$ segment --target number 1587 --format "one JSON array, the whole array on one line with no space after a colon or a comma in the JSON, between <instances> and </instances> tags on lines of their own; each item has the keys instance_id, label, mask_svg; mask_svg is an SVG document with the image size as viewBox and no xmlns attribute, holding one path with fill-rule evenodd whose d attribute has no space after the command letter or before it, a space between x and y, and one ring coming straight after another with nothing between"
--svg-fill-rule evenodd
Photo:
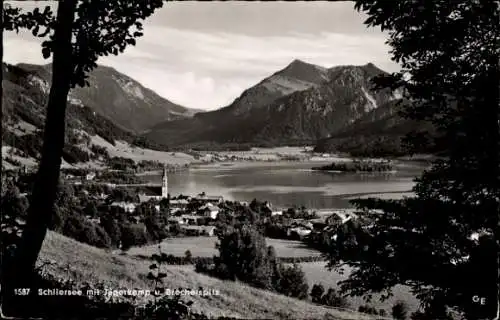
<instances>
[{"instance_id":1,"label":"number 1587","mask_svg":"<svg viewBox=\"0 0 500 320\"><path fill-rule=\"evenodd\" d=\"M15 296L16 295L25 296L29 294L30 292L30 288L18 288L14 289Z\"/></svg>"}]
</instances>

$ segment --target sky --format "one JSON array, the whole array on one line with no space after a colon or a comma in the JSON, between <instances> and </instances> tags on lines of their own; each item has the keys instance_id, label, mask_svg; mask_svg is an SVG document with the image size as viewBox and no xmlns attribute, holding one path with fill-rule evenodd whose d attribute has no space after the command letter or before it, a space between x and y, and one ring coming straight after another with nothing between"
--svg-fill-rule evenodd
<instances>
[{"instance_id":1,"label":"sky","mask_svg":"<svg viewBox=\"0 0 500 320\"><path fill-rule=\"evenodd\" d=\"M136 80L171 101L186 107L208 110L217 109L228 105L245 90L275 72L285 67L296 58L325 67L340 65L361 65L371 62L386 71L397 71L399 66L390 60L389 48L385 43L387 35L375 28L367 28L363 23L367 16L354 10L352 2L239 2L168 2L144 23L144 37L139 38L136 47L128 47L123 55L100 58L98 63L112 67ZM9 63L29 63L42 64L52 62L42 59L40 41L26 32L6 34L4 60ZM48 2L16 2L16 5L29 9L35 6L45 6Z\"/></svg>"}]
</instances>

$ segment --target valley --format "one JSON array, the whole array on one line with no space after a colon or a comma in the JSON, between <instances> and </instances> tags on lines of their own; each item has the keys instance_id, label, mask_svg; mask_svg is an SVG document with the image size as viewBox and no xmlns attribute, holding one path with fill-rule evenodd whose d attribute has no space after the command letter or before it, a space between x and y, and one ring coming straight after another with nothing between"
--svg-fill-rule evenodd
<instances>
[{"instance_id":1,"label":"valley","mask_svg":"<svg viewBox=\"0 0 500 320\"><path fill-rule=\"evenodd\" d=\"M325 302L323 307L310 302L307 291L316 283L337 289L338 274L326 271L321 252L305 241L311 233L330 237L328 226L336 211L353 210L350 199L377 196L393 198L411 196L412 179L426 166L401 157L400 146L389 150L379 142L374 150L360 150L360 145L340 146L329 143L339 136L350 141L360 135L379 140L379 123L394 115L394 107L399 98L387 92L371 90L371 78L385 73L372 64L325 68L294 59L289 65L244 91L231 105L209 112L186 108L172 103L112 68L99 67L90 75L90 87L72 91L68 99L67 126L61 168L62 182L50 231L39 261L52 261L45 271L55 277L64 274L79 284L88 282L117 289L131 288L142 289L149 287L146 280L148 262L158 250L157 239L163 239L159 248L171 259L167 265L167 286L218 289L221 296L195 297L194 310L213 316L286 318L290 316L317 319L329 314L331 319L371 319L370 315L354 312L365 305L361 298L354 299L348 310L342 311L342 304ZM33 176L40 156L44 118L51 72L50 66L21 65L4 65L6 92L3 103L5 134L2 138L2 168L17 184L12 193L16 198L28 200ZM217 232L234 226L241 219L265 229L266 241L276 252L277 265L284 273L293 271L290 263L297 262L304 272L305 289L288 298L286 289L261 290L239 281L229 281L209 272L218 241ZM358 157L377 161L381 158L392 158L394 170L367 173L348 170L342 174L313 170L318 166L338 166L355 161ZM201 270L191 262L183 266L188 250L191 257L204 265ZM401 295L414 311L414 298L403 290ZM385 304L376 302L372 306L388 311L395 299ZM389 123L383 134L405 125ZM273 301L273 309L262 306L265 299ZM77 257L70 257L71 249L82 253ZM156 189L166 184L168 171L168 186L159 193ZM371 144L361 139L361 147ZM341 212L342 223L347 221Z\"/></svg>"}]
</instances>

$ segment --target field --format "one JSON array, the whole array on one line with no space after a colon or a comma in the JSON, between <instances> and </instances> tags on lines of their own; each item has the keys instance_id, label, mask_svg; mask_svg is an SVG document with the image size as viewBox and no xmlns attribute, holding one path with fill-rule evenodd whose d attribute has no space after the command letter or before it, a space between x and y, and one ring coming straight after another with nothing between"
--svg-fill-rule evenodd
<instances>
[{"instance_id":1,"label":"field","mask_svg":"<svg viewBox=\"0 0 500 320\"><path fill-rule=\"evenodd\" d=\"M330 287L338 288L337 282L346 279L347 275L347 272L343 275L333 271L329 271L325 268L326 262L308 262L300 264L306 276L310 287L314 284L321 283L326 289ZM379 302L378 295L374 295L373 299L369 304L379 309L382 308L389 312L390 312L392 306L396 300L404 300L409 306L411 311L415 311L418 307L418 300L409 292L409 288L401 286L396 286L393 290L394 296L388 300L383 302ZM348 299L353 309L357 309L361 305L366 304L361 297L349 297Z\"/></svg>"},{"instance_id":2,"label":"field","mask_svg":"<svg viewBox=\"0 0 500 320\"><path fill-rule=\"evenodd\" d=\"M184 153L176 152L166 152L147 149L132 146L125 142L119 141L115 141L115 145L113 145L99 136L92 136L91 139L92 144L97 145L101 147L105 147L111 157L119 157L130 158L136 162L144 160L155 161L161 162L165 164L178 165L184 165L189 164L195 161L194 157Z\"/></svg>"},{"instance_id":3,"label":"field","mask_svg":"<svg viewBox=\"0 0 500 320\"><path fill-rule=\"evenodd\" d=\"M215 248L217 237L187 237L185 238L172 238L164 240L161 245L162 249L162 252L176 256L184 256L186 250L190 250L193 257L211 257L219 252ZM320 252L308 248L299 241L284 240L267 238L266 241L268 246L270 245L274 247L278 257L304 257L319 256ZM152 245L148 246L131 248L127 253L129 255L137 255L150 256L154 253L158 253L158 245Z\"/></svg>"},{"instance_id":4,"label":"field","mask_svg":"<svg viewBox=\"0 0 500 320\"><path fill-rule=\"evenodd\" d=\"M256 319L323 319L329 314L328 319L341 319L350 320L375 319L373 317L355 312L343 311L319 306L306 302L265 291L256 289L237 282L223 281L195 273L192 268L168 266L166 270L167 274L166 283L167 288L179 288L196 289L201 288L219 290L220 294L211 296L192 296L188 298L194 302L193 309L213 317L220 316L229 316ZM48 232L42 248L39 263L52 260L53 264L43 267L45 271L58 277L75 279L78 283L87 282L91 284L102 283L108 288L115 289L150 289L153 285L145 278L148 271L149 262L115 254L83 244L53 232Z\"/></svg>"}]
</instances>

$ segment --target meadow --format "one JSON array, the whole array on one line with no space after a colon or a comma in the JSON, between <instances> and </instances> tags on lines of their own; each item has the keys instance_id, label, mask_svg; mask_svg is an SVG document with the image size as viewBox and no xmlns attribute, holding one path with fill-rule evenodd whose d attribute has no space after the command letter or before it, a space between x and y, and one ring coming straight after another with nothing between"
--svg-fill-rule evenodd
<instances>
[{"instance_id":1,"label":"meadow","mask_svg":"<svg viewBox=\"0 0 500 320\"><path fill-rule=\"evenodd\" d=\"M314 305L308 302L295 299L251 287L238 282L224 281L194 272L193 267L167 266L166 271L165 285L169 288L204 289L218 290L220 294L209 296L190 296L186 298L194 302L192 307L195 311L202 312L212 317L229 316L249 319L319 319L342 320L364 320L375 319L375 317L356 312L346 311ZM93 285L102 284L111 289L152 289L152 284L146 277L151 262L117 254L86 245L56 233L49 231L44 242L38 262L38 266L46 262L52 262L42 268L47 273L62 279L72 279L80 284L87 282Z\"/></svg>"},{"instance_id":2,"label":"meadow","mask_svg":"<svg viewBox=\"0 0 500 320\"><path fill-rule=\"evenodd\" d=\"M311 287L315 284L320 283L324 286L326 290L330 287L338 288L338 282L346 279L350 269L346 269L344 275L342 275L334 271L329 271L326 267L326 262L306 262L300 264L304 272L310 287ZM419 302L411 293L408 287L398 285L393 288L393 292L394 296L385 301L379 301L380 294L374 294L372 300L368 304L377 308L378 309L382 308L390 313L392 305L398 300L406 301L411 311L415 311L418 307ZM353 309L357 309L361 305L367 304L362 297L349 297L347 298Z\"/></svg>"},{"instance_id":3,"label":"meadow","mask_svg":"<svg viewBox=\"0 0 500 320\"><path fill-rule=\"evenodd\" d=\"M211 257L217 254L218 250L216 248L217 237L187 237L183 238L168 238L161 243L162 252L176 256L184 256L186 251L189 250L193 257ZM308 248L300 241L285 240L266 238L267 245L275 248L278 257L315 257L321 255L319 251ZM150 256L154 253L158 253L158 244L139 247L134 247L128 250L126 254L133 256Z\"/></svg>"},{"instance_id":4,"label":"meadow","mask_svg":"<svg viewBox=\"0 0 500 320\"><path fill-rule=\"evenodd\" d=\"M187 237L185 238L172 238L164 240L161 245L163 252L177 256L184 256L186 250L190 250L193 257L211 257L217 254L217 250L215 249L216 237ZM346 270L344 275L326 269L326 262L301 262L300 265L304 272L310 288L315 284L320 283L327 289L331 287L338 288L337 282L346 279L349 270ZM359 306L368 304L378 309L382 308L389 312L393 304L398 300L404 300L412 311L418 310L418 300L409 292L409 288L401 286L396 286L393 290L394 296L385 301L379 301L380 294L374 294L372 300L368 303L361 297L347 297L352 309L357 310ZM307 248L299 241L274 239L266 238L267 245L271 245L275 248L278 257L303 257L320 256L319 251ZM158 253L158 245L151 245L149 246L132 248L126 253L131 256L149 256L154 253ZM176 266L181 270L193 271L193 266L188 265L186 266Z\"/></svg>"}]
</instances>

